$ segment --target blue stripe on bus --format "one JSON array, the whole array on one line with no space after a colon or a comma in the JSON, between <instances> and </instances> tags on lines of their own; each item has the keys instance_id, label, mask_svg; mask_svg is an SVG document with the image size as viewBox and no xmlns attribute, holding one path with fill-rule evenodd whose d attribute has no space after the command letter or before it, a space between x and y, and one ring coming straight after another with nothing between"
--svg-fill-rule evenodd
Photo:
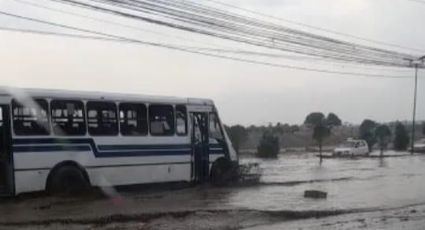
<instances>
[{"instance_id":1,"label":"blue stripe on bus","mask_svg":"<svg viewBox=\"0 0 425 230\"><path fill-rule=\"evenodd\" d=\"M60 138L36 138L32 139L13 139L13 145L32 144L86 144L95 145L94 140L90 138L74 138L70 139ZM120 150L127 149L125 150L138 149L147 149L182 148L191 148L191 144L160 144L156 145L98 145L99 150L114 150L118 149ZM210 144L209 147L212 148L222 148L221 144Z\"/></svg>"},{"instance_id":2,"label":"blue stripe on bus","mask_svg":"<svg viewBox=\"0 0 425 230\"><path fill-rule=\"evenodd\" d=\"M94 150L93 152L96 157L118 157L141 156L164 156L185 155L189 155L192 153L187 150L176 150L171 149L167 150L154 150L132 151L111 151L101 152ZM67 151L90 151L92 150L90 146L81 146L77 145L73 146L59 145L51 145L47 146L41 145L35 146L14 146L13 148L14 152L44 152Z\"/></svg>"},{"instance_id":3,"label":"blue stripe on bus","mask_svg":"<svg viewBox=\"0 0 425 230\"><path fill-rule=\"evenodd\" d=\"M86 145L51 145L47 146L41 145L36 145L34 146L13 146L13 151L16 152L41 152L60 151L91 151L91 150L90 146Z\"/></svg>"},{"instance_id":4,"label":"blue stripe on bus","mask_svg":"<svg viewBox=\"0 0 425 230\"><path fill-rule=\"evenodd\" d=\"M181 145L98 145L98 149L101 150L130 150L153 149L186 149L186 150L191 148L191 145L179 144Z\"/></svg>"},{"instance_id":5,"label":"blue stripe on bus","mask_svg":"<svg viewBox=\"0 0 425 230\"><path fill-rule=\"evenodd\" d=\"M35 138L33 139L13 139L13 152L41 152L64 151L93 151L95 157L117 157L140 156L161 156L184 155L191 155L191 145L185 144L152 145L101 145L97 146L92 138L77 138L73 139L53 138ZM210 154L224 154L224 149L220 148L222 146L215 144L210 145ZM50 144L52 145L45 145Z\"/></svg>"}]
</instances>

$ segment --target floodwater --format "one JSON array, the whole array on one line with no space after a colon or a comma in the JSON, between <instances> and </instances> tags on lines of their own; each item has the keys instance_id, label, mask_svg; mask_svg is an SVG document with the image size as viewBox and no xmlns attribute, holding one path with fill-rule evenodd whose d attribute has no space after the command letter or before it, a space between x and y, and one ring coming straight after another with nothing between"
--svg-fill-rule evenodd
<instances>
[{"instance_id":1,"label":"floodwater","mask_svg":"<svg viewBox=\"0 0 425 230\"><path fill-rule=\"evenodd\" d=\"M360 158L356 159L342 158L325 159L320 166L318 158L311 154L291 154L281 156L276 160L243 159L242 162L259 162L263 171L262 186L243 189L229 196L229 203L236 206L266 210L302 210L382 208L388 208L421 203L425 203L425 156L421 155L410 156L407 152L405 156L378 158ZM303 191L313 189L329 192L326 200L316 200L303 197ZM385 156L398 155L401 153L387 152Z\"/></svg>"},{"instance_id":2,"label":"floodwater","mask_svg":"<svg viewBox=\"0 0 425 230\"><path fill-rule=\"evenodd\" d=\"M311 217L324 217L356 213L356 218L360 215L379 218L381 214L368 215L362 213L400 209L396 214L390 212L389 216L396 216L400 213L410 213L410 208L414 206L423 211L415 211L420 218L415 226L423 226L425 220L425 185L424 181L425 171L425 155L410 155L405 153L385 152L386 158L337 158L325 159L320 166L318 157L311 153L283 154L278 159L264 160L253 158L241 158L241 164L258 162L262 170L262 176L259 184L239 185L227 187L213 187L208 185L169 190L109 191L110 196L106 198L97 196L83 199L71 199L44 197L22 198L0 201L0 229L33 229L37 227L41 229L98 229L119 227L125 229L239 229L248 228L275 229L271 226L293 219L304 219L309 221L296 222L291 221L293 227L309 223L310 229L315 229L317 223L325 223ZM303 198L304 191L312 189L328 192L327 199ZM356 229L356 225L350 224L348 229ZM405 220L405 214L399 220ZM341 222L341 217L334 221ZM372 229L382 227L375 225ZM373 219L369 223L375 223Z\"/></svg>"}]
</instances>

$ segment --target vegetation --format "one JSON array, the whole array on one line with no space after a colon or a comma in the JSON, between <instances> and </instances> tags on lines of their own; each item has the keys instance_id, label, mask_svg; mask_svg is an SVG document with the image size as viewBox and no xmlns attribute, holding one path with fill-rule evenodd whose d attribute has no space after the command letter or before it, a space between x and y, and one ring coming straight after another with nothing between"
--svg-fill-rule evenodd
<instances>
[{"instance_id":1,"label":"vegetation","mask_svg":"<svg viewBox=\"0 0 425 230\"><path fill-rule=\"evenodd\" d=\"M340 119L337 115L333 113L329 113L327 117L327 120L328 124L332 124L334 126L340 126L342 125L342 121Z\"/></svg>"},{"instance_id":2,"label":"vegetation","mask_svg":"<svg viewBox=\"0 0 425 230\"><path fill-rule=\"evenodd\" d=\"M229 126L231 127L225 126L225 127L227 134L228 134L231 141L235 150L235 151L239 153L240 146L245 142L248 136L248 132L247 132L246 128L240 125L236 125L232 126Z\"/></svg>"},{"instance_id":3,"label":"vegetation","mask_svg":"<svg viewBox=\"0 0 425 230\"><path fill-rule=\"evenodd\" d=\"M398 151L402 151L407 149L410 141L410 136L409 138L408 132L404 125L400 122L397 122L395 125L395 137L393 141L393 145L394 149Z\"/></svg>"},{"instance_id":4,"label":"vegetation","mask_svg":"<svg viewBox=\"0 0 425 230\"><path fill-rule=\"evenodd\" d=\"M300 127L296 125L282 124L279 121L274 127L272 126L269 127L273 133L281 134L288 134L288 133L292 134L300 130L299 128Z\"/></svg>"},{"instance_id":5,"label":"vegetation","mask_svg":"<svg viewBox=\"0 0 425 230\"><path fill-rule=\"evenodd\" d=\"M365 120L359 125L352 125L348 123L342 123L338 116L331 113L327 116L322 113L311 113L306 119L303 125L293 125L285 123L270 123L265 125L257 126L253 125L244 127L240 125L225 127L228 135L234 146L236 151L256 152L258 146L265 133L268 135L272 134L278 138L280 147L293 151L302 151L311 144L312 138L319 151L320 145L326 145L333 146L337 145L348 138L358 134L357 137L366 140L370 151L379 140L376 134L376 130L379 124L372 120ZM408 126L400 124L397 122L391 122L387 124L390 128L392 132L392 142L395 150L404 150L407 148L406 143L409 143L409 131ZM341 125L342 127L330 129L330 128ZM321 124L316 127L314 124ZM423 128L416 129L419 131Z\"/></svg>"},{"instance_id":6,"label":"vegetation","mask_svg":"<svg viewBox=\"0 0 425 230\"><path fill-rule=\"evenodd\" d=\"M279 138L271 132L265 132L262 137L257 148L257 156L263 158L277 158L280 149Z\"/></svg>"},{"instance_id":7,"label":"vegetation","mask_svg":"<svg viewBox=\"0 0 425 230\"><path fill-rule=\"evenodd\" d=\"M313 112L308 115L305 120L304 124L313 127L313 132L312 137L318 144L319 150L320 162L322 162L322 148L324 139L330 136L332 127L341 125L341 120L333 113L329 113L327 117L325 117L323 113L319 112Z\"/></svg>"},{"instance_id":8,"label":"vegetation","mask_svg":"<svg viewBox=\"0 0 425 230\"><path fill-rule=\"evenodd\" d=\"M283 123L268 124L270 125L254 126L254 125L236 128L236 126L224 126L229 137L234 144L235 150L239 148L239 152L246 150L246 153L255 149L255 153L262 136L266 132L272 133L279 137L280 145L281 148L288 148L291 150L300 150L304 149L311 144L311 138L313 130L304 125L289 124ZM332 132L331 136L326 139L326 143L332 145L336 145L351 136L352 130L358 127L344 126L336 132Z\"/></svg>"},{"instance_id":9,"label":"vegetation","mask_svg":"<svg viewBox=\"0 0 425 230\"><path fill-rule=\"evenodd\" d=\"M380 149L380 156L382 157L384 150L385 149L386 149L391 137L392 133L390 129L387 125L383 124L379 125L378 125L375 130L375 135L378 141L378 142Z\"/></svg>"},{"instance_id":10,"label":"vegetation","mask_svg":"<svg viewBox=\"0 0 425 230\"><path fill-rule=\"evenodd\" d=\"M369 152L371 152L373 147L376 143L377 142L375 134L375 131L374 131L377 125L377 124L375 121L367 119L365 119L361 124L359 128L359 137L367 142L369 150Z\"/></svg>"}]
</instances>

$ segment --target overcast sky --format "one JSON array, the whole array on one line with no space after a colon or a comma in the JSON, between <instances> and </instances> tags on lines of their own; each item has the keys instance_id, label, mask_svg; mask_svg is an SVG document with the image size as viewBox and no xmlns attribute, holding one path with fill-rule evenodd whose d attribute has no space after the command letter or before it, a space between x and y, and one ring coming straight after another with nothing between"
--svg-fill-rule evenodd
<instances>
[{"instance_id":1,"label":"overcast sky","mask_svg":"<svg viewBox=\"0 0 425 230\"><path fill-rule=\"evenodd\" d=\"M293 60L283 59L273 60L277 63L319 67L341 71L358 71L393 75L412 76L407 79L382 79L309 72L250 64L184 53L177 51L139 45L26 34L0 31L0 85L27 87L85 90L211 98L215 101L224 122L230 124L265 124L269 122L302 123L306 115L311 111L334 112L344 121L358 124L365 118L386 121L411 119L412 114L414 70L397 70L358 65L350 65L321 62L313 59ZM425 4L407 0L234 0L226 2L245 8L291 20L372 39L425 50L425 32L423 23L425 19ZM214 47L248 47L243 45L155 26L67 7L44 0L25 0L52 7L139 27L145 31L120 27L32 7L12 0L0 0L0 10L9 12L141 39L168 43ZM6 17L0 15L0 26L66 32L70 32ZM396 49L315 30L268 18L263 18L289 27L349 41L389 49ZM425 120L425 75L420 71L417 117ZM414 51L397 49L408 53ZM166 33L160 35L151 31Z\"/></svg>"}]
</instances>

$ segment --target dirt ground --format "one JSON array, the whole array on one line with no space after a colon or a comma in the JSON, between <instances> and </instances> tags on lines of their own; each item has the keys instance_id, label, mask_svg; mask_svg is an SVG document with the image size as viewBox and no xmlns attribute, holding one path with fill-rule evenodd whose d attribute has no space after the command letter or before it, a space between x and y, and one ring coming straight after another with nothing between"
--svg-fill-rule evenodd
<instances>
[{"instance_id":1,"label":"dirt ground","mask_svg":"<svg viewBox=\"0 0 425 230\"><path fill-rule=\"evenodd\" d=\"M380 159L371 158L363 159L326 159L322 165L318 165L318 159L312 154L296 155L285 155L276 160L243 159L242 162L258 162L263 170L263 176L258 184L241 185L222 188L205 185L195 187L122 191L108 191L109 197L103 197L96 194L83 198L62 198L41 196L21 197L12 199L0 200L0 229L212 229L381 229L425 229L425 184L423 180L425 173L425 156L405 156ZM328 192L327 199L311 199L303 197L303 191L309 189L317 189Z\"/></svg>"}]
</instances>

